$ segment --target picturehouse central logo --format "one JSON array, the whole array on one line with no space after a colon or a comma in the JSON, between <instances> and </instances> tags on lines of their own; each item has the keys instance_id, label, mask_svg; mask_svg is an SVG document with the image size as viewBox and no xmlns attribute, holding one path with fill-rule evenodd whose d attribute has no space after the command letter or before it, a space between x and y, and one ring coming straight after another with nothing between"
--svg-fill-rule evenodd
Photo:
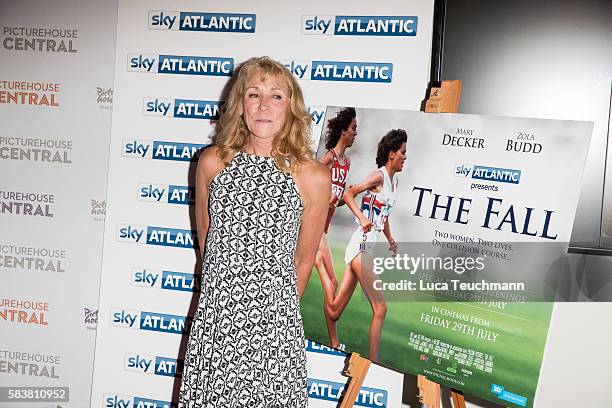
<instances>
[{"instance_id":1,"label":"picturehouse central logo","mask_svg":"<svg viewBox=\"0 0 612 408\"><path fill-rule=\"evenodd\" d=\"M55 202L55 195L42 193L15 191L0 191L0 214L9 214L27 216L54 217L52 210Z\"/></svg>"},{"instance_id":2,"label":"picturehouse central logo","mask_svg":"<svg viewBox=\"0 0 612 408\"><path fill-rule=\"evenodd\" d=\"M60 84L56 83L33 82L23 81L14 81L0 80L0 104L10 104L23 105L42 106L54 108L59 107L58 96L60 92Z\"/></svg>"},{"instance_id":3,"label":"picturehouse central logo","mask_svg":"<svg viewBox=\"0 0 612 408\"><path fill-rule=\"evenodd\" d=\"M3 321L13 323L29 325L38 325L47 326L48 322L46 317L46 313L49 309L49 304L43 301L27 300L4 298L0 300L0 322Z\"/></svg>"},{"instance_id":4,"label":"picturehouse central logo","mask_svg":"<svg viewBox=\"0 0 612 408\"><path fill-rule=\"evenodd\" d=\"M44 28L16 27L4 26L2 29L3 34L2 45L5 50L16 51L50 52L61 53L77 53L76 40L78 37L78 30L67 28Z\"/></svg>"},{"instance_id":5,"label":"picturehouse central logo","mask_svg":"<svg viewBox=\"0 0 612 408\"><path fill-rule=\"evenodd\" d=\"M39 162L65 164L72 164L72 158L73 140L61 140L24 137L0 136L0 160L9 160Z\"/></svg>"},{"instance_id":6,"label":"picturehouse central logo","mask_svg":"<svg viewBox=\"0 0 612 408\"><path fill-rule=\"evenodd\" d=\"M66 249L32 247L0 243L0 268L10 269L18 271L22 270L27 271L52 272L65 272L66 264L68 258Z\"/></svg>"},{"instance_id":7,"label":"picturehouse central logo","mask_svg":"<svg viewBox=\"0 0 612 408\"><path fill-rule=\"evenodd\" d=\"M52 378L55 379L60 379L59 370L62 361L59 355L43 354L26 350L15 351L11 350L0 350L0 373L11 375Z\"/></svg>"}]
</instances>

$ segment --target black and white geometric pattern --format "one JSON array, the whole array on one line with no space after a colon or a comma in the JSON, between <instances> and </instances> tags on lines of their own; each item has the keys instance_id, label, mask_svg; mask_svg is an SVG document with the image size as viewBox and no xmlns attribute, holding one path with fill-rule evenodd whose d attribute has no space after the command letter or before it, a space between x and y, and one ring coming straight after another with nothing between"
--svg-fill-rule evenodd
<instances>
[{"instance_id":1,"label":"black and white geometric pattern","mask_svg":"<svg viewBox=\"0 0 612 408\"><path fill-rule=\"evenodd\" d=\"M178 408L301 408L307 406L307 379L303 329L297 290L294 257L301 221L303 206L294 180L275 166L273 159L239 152L229 164L211 181L209 203L210 225L206 240L202 282L202 292L192 325L185 358Z\"/></svg>"}]
</instances>

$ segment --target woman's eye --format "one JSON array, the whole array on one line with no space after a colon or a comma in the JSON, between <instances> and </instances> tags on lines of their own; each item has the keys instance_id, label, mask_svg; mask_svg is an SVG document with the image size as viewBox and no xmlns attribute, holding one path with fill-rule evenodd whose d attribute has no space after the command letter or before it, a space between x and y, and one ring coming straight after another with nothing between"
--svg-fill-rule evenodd
<instances>
[{"instance_id":1,"label":"woman's eye","mask_svg":"<svg viewBox=\"0 0 612 408\"><path fill-rule=\"evenodd\" d=\"M248 96L249 98L253 98L258 96L258 94L254 93L249 93Z\"/></svg>"},{"instance_id":2,"label":"woman's eye","mask_svg":"<svg viewBox=\"0 0 612 408\"><path fill-rule=\"evenodd\" d=\"M282 95L273 95L273 98L279 100L281 100L282 99Z\"/></svg>"}]
</instances>

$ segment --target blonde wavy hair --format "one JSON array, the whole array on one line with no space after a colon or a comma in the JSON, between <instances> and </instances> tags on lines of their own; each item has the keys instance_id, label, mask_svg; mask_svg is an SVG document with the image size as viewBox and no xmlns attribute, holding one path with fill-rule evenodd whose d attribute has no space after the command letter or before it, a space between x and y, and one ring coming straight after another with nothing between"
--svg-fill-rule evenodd
<instances>
[{"instance_id":1,"label":"blonde wavy hair","mask_svg":"<svg viewBox=\"0 0 612 408\"><path fill-rule=\"evenodd\" d=\"M290 100L289 107L283 128L276 138L271 154L278 168L285 172L297 169L301 163L313 160L313 155L310 147L311 119L305 105L302 92L296 80L286 67L280 63L264 56L249 59L241 67L234 84L225 103L222 114L219 120L219 130L215 139L215 143L219 150L219 155L221 159L227 166L237 152L243 150L249 141L249 131L241 115L242 106L248 80L254 75L261 75L262 82L271 77L284 81L287 87Z\"/></svg>"}]
</instances>

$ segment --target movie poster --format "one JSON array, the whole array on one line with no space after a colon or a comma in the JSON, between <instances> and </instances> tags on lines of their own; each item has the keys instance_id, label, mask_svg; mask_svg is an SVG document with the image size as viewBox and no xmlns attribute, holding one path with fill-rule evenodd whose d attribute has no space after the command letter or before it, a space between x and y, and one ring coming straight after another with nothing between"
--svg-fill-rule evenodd
<instances>
[{"instance_id":1,"label":"movie poster","mask_svg":"<svg viewBox=\"0 0 612 408\"><path fill-rule=\"evenodd\" d=\"M301 301L306 338L349 352L355 351L382 365L413 374L423 374L430 380L509 407L532 407L555 298L559 298L558 278L569 267L565 257L576 210L583 169L591 137L592 123L584 122L513 118L455 114L428 114L419 112L328 107L316 157L328 167L332 175L332 192L326 228L308 286Z\"/></svg>"}]
</instances>

